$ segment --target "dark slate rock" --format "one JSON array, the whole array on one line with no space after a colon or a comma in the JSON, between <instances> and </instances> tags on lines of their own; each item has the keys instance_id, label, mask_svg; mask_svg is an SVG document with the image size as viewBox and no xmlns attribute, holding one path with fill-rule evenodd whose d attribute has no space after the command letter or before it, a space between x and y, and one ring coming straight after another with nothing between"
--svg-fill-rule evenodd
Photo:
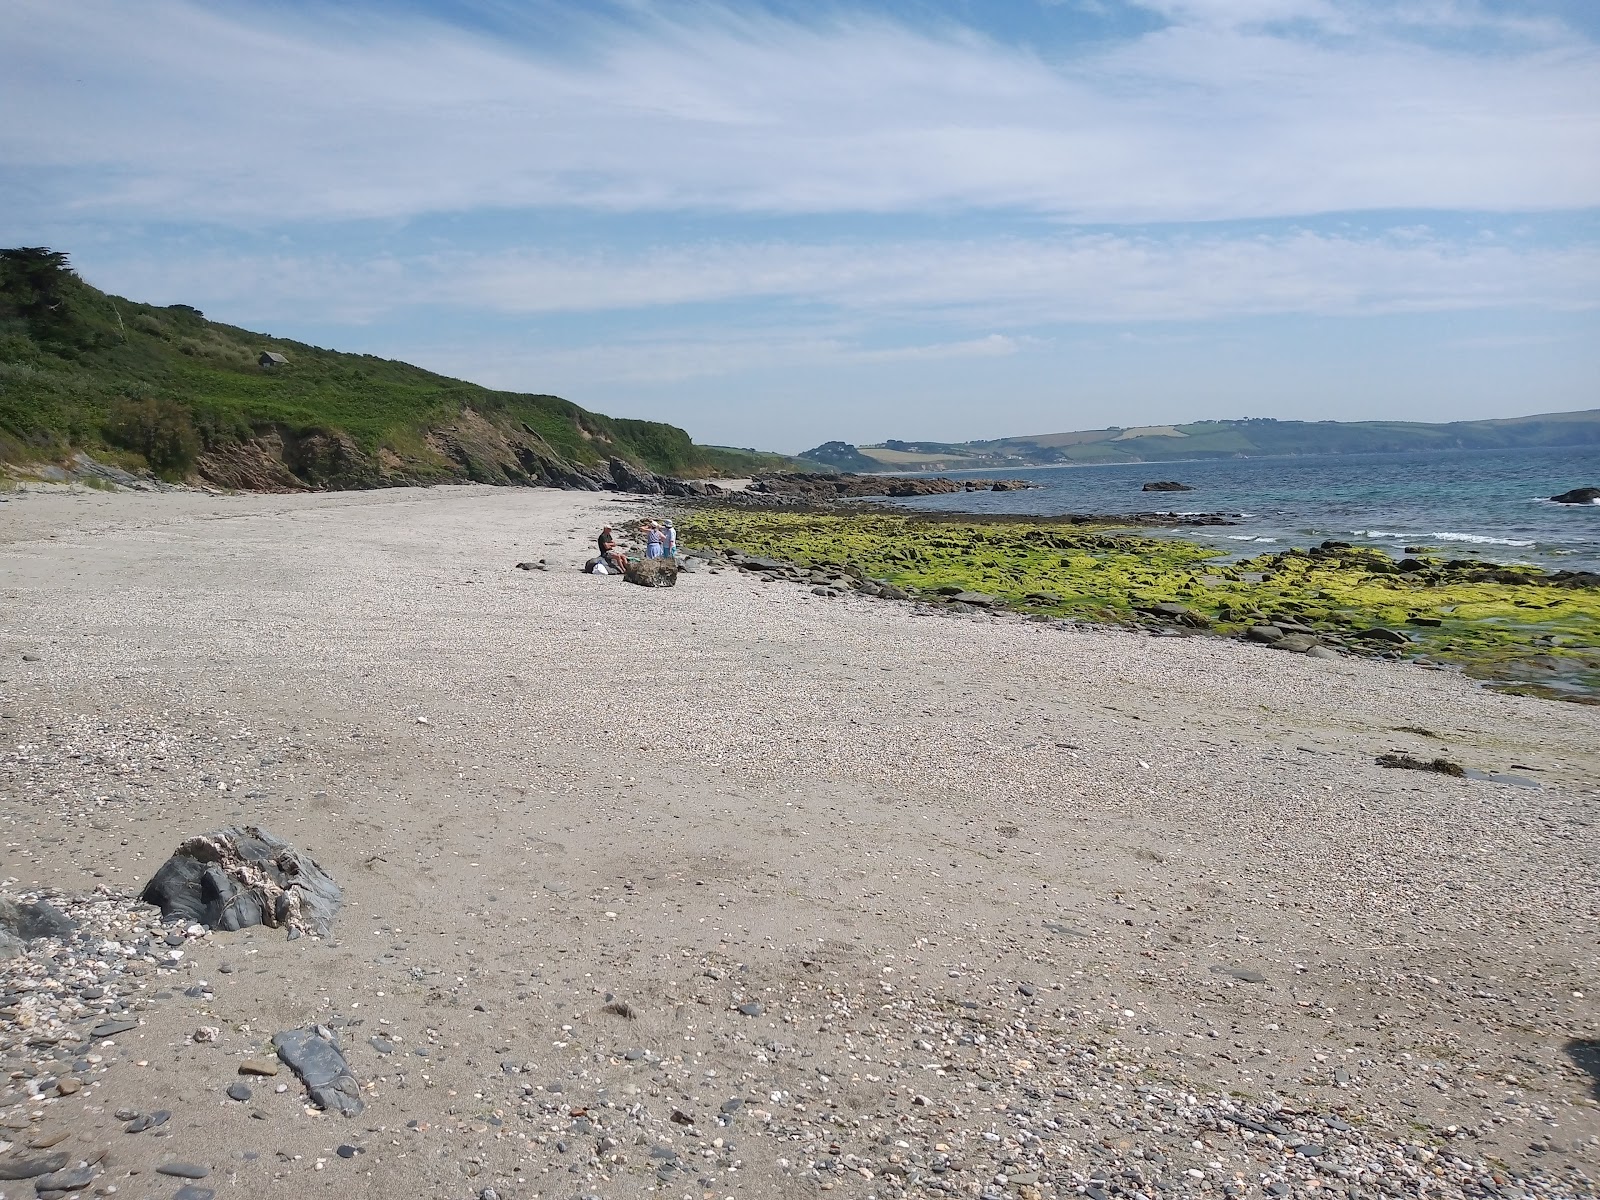
<instances>
[{"instance_id":1,"label":"dark slate rock","mask_svg":"<svg viewBox=\"0 0 1600 1200\"><path fill-rule=\"evenodd\" d=\"M67 1153L56 1153L51 1155L28 1158L18 1158L0 1161L0 1180L25 1180L59 1171L66 1167L69 1160Z\"/></svg>"},{"instance_id":2,"label":"dark slate rock","mask_svg":"<svg viewBox=\"0 0 1600 1200\"><path fill-rule=\"evenodd\" d=\"M1251 969L1218 965L1214 965L1210 969L1213 973L1226 975L1244 982L1261 983L1266 981L1266 976L1260 972Z\"/></svg>"},{"instance_id":3,"label":"dark slate rock","mask_svg":"<svg viewBox=\"0 0 1600 1200\"><path fill-rule=\"evenodd\" d=\"M348 1117L360 1113L364 1107L359 1086L337 1044L320 1036L314 1029L299 1029L275 1033L272 1041L280 1057L305 1083L312 1101L325 1110L337 1111Z\"/></svg>"},{"instance_id":4,"label":"dark slate rock","mask_svg":"<svg viewBox=\"0 0 1600 1200\"><path fill-rule=\"evenodd\" d=\"M90 1030L90 1038L96 1040L114 1037L120 1034L134 1030L138 1028L138 1022L134 1020L111 1020L98 1024Z\"/></svg>"},{"instance_id":5,"label":"dark slate rock","mask_svg":"<svg viewBox=\"0 0 1600 1200\"><path fill-rule=\"evenodd\" d=\"M1581 487L1550 497L1553 502L1567 504L1600 504L1600 488L1592 487Z\"/></svg>"},{"instance_id":6,"label":"dark slate rock","mask_svg":"<svg viewBox=\"0 0 1600 1200\"><path fill-rule=\"evenodd\" d=\"M342 1144L337 1147L336 1152L340 1158L350 1159L362 1152L362 1148L349 1144Z\"/></svg>"},{"instance_id":7,"label":"dark slate rock","mask_svg":"<svg viewBox=\"0 0 1600 1200\"><path fill-rule=\"evenodd\" d=\"M45 900L22 903L9 898L0 898L0 929L25 943L41 937L68 937L77 929L74 922Z\"/></svg>"},{"instance_id":8,"label":"dark slate rock","mask_svg":"<svg viewBox=\"0 0 1600 1200\"><path fill-rule=\"evenodd\" d=\"M213 1189L201 1187L191 1184L181 1187L174 1195L172 1200L215 1200L215 1193Z\"/></svg>"},{"instance_id":9,"label":"dark slate rock","mask_svg":"<svg viewBox=\"0 0 1600 1200\"><path fill-rule=\"evenodd\" d=\"M34 1181L35 1191L41 1195L53 1192L58 1193L76 1191L88 1187L95 1177L95 1168L90 1166L59 1171L36 1177Z\"/></svg>"},{"instance_id":10,"label":"dark slate rock","mask_svg":"<svg viewBox=\"0 0 1600 1200\"><path fill-rule=\"evenodd\" d=\"M210 1168L201 1165L179 1162L161 1163L155 1167L156 1173L167 1176L195 1180L202 1179L210 1175Z\"/></svg>"},{"instance_id":11,"label":"dark slate rock","mask_svg":"<svg viewBox=\"0 0 1600 1200\"><path fill-rule=\"evenodd\" d=\"M337 885L316 862L273 835L253 826L234 826L183 842L146 885L139 899L158 906L166 918L202 923L212 928L233 931L259 924L327 935L342 897Z\"/></svg>"},{"instance_id":12,"label":"dark slate rock","mask_svg":"<svg viewBox=\"0 0 1600 1200\"><path fill-rule=\"evenodd\" d=\"M227 1090L226 1094L233 1100L243 1102L251 1100L253 1096L252 1090L243 1082L234 1082Z\"/></svg>"},{"instance_id":13,"label":"dark slate rock","mask_svg":"<svg viewBox=\"0 0 1600 1200\"><path fill-rule=\"evenodd\" d=\"M764 1007L758 1002L748 1002L738 1006L738 1010L741 1014L752 1017L758 1017L764 1014Z\"/></svg>"}]
</instances>

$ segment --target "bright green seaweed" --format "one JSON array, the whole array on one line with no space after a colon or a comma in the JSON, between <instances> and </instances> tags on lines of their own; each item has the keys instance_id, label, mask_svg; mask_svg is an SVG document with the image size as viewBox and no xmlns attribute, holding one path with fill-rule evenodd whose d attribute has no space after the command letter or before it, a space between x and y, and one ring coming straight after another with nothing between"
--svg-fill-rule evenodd
<instances>
[{"instance_id":1,"label":"bright green seaweed","mask_svg":"<svg viewBox=\"0 0 1600 1200\"><path fill-rule=\"evenodd\" d=\"M1146 622L1140 607L1166 601L1182 602L1220 633L1239 633L1263 620L1288 619L1316 630L1326 641L1362 652L1383 652L1455 666L1510 690L1593 702L1600 694L1600 589L1561 585L1540 572L1421 555L1404 574L1383 552L1363 549L1278 553L1227 565L1218 551L1192 543L1079 524L1021 519L951 520L917 515L801 513L706 507L687 512L679 524L683 544L735 549L809 566L852 566L871 577L929 594L941 587L959 587L997 596L1019 611L1113 623ZM1403 647L1359 637L1374 627L1403 631L1411 640Z\"/></svg>"}]
</instances>

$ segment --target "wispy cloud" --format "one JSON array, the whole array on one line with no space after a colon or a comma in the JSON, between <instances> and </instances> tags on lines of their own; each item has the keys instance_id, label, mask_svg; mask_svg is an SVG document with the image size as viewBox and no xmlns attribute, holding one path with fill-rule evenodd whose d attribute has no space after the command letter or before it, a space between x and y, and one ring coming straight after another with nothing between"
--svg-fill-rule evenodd
<instances>
[{"instance_id":1,"label":"wispy cloud","mask_svg":"<svg viewBox=\"0 0 1600 1200\"><path fill-rule=\"evenodd\" d=\"M682 306L768 302L887 321L937 320L964 329L1136 320L1191 320L1281 314L1364 315L1512 307L1570 310L1600 307L1600 246L1554 248L1469 239L1457 243L1409 225L1390 233L1362 237L1297 230L1255 235L1194 234L1160 237L1104 233L937 241L696 243L632 253L604 251L582 254L527 248L488 254L449 253L359 261L299 257L87 258L96 280L156 299L222 306L256 320L283 318L367 322L408 309L433 307L520 316L644 311ZM806 319L786 309L785 321Z\"/></svg>"},{"instance_id":2,"label":"wispy cloud","mask_svg":"<svg viewBox=\"0 0 1600 1200\"><path fill-rule=\"evenodd\" d=\"M1550 21L1510 44L1511 31L1463 2L1387 6L1316 0L1141 0L1169 22L1150 35L1089 52L1047 55L953 26L913 29L883 18L827 16L808 23L717 7L635 8L633 17L580 18L556 55L532 35L507 41L406 13L282 7L215 7L184 0L11 0L0 13L0 158L8 191L25 175L38 206L78 213L249 223L563 206L624 212L692 210L781 214L1014 209L1085 221L1202 220L1381 208L1546 209L1600 204L1600 50ZM1477 24L1501 41L1492 57L1403 37L1404 15Z\"/></svg>"}]
</instances>

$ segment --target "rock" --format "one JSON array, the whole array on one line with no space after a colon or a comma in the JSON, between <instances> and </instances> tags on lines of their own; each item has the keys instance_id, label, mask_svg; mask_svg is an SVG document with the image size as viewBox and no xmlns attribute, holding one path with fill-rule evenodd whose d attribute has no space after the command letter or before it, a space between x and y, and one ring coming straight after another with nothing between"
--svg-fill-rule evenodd
<instances>
[{"instance_id":1,"label":"rock","mask_svg":"<svg viewBox=\"0 0 1600 1200\"><path fill-rule=\"evenodd\" d=\"M1294 653L1305 653L1315 647L1320 645L1315 638L1304 634L1295 633L1282 635L1278 640L1270 643L1274 648Z\"/></svg>"},{"instance_id":2,"label":"rock","mask_svg":"<svg viewBox=\"0 0 1600 1200\"><path fill-rule=\"evenodd\" d=\"M544 571L548 569L547 564L542 558L536 562L520 562L515 564L515 568L524 571Z\"/></svg>"},{"instance_id":3,"label":"rock","mask_svg":"<svg viewBox=\"0 0 1600 1200\"><path fill-rule=\"evenodd\" d=\"M8 898L0 898L0 928L24 943L43 937L68 937L78 928L74 922L45 900L24 903Z\"/></svg>"},{"instance_id":4,"label":"rock","mask_svg":"<svg viewBox=\"0 0 1600 1200\"><path fill-rule=\"evenodd\" d=\"M57 1153L46 1156L0 1160L0 1180L25 1180L47 1175L65 1168L69 1160L67 1153Z\"/></svg>"},{"instance_id":5,"label":"rock","mask_svg":"<svg viewBox=\"0 0 1600 1200\"><path fill-rule=\"evenodd\" d=\"M1375 627L1370 629L1353 631L1348 636L1359 639L1401 645L1409 643L1411 639L1405 632L1381 627Z\"/></svg>"},{"instance_id":6,"label":"rock","mask_svg":"<svg viewBox=\"0 0 1600 1200\"><path fill-rule=\"evenodd\" d=\"M241 1102L245 1102L253 1099L253 1093L250 1087L241 1081L234 1083L228 1087L226 1093L230 1099Z\"/></svg>"},{"instance_id":7,"label":"rock","mask_svg":"<svg viewBox=\"0 0 1600 1200\"><path fill-rule=\"evenodd\" d=\"M1314 644L1305 652L1308 657L1324 660L1337 660L1341 657L1338 652L1326 646L1319 644Z\"/></svg>"},{"instance_id":8,"label":"rock","mask_svg":"<svg viewBox=\"0 0 1600 1200\"><path fill-rule=\"evenodd\" d=\"M164 917L234 931L251 926L287 927L292 937L302 932L326 936L342 898L338 886L314 860L256 826L235 826L184 841L145 886L139 898L160 908Z\"/></svg>"},{"instance_id":9,"label":"rock","mask_svg":"<svg viewBox=\"0 0 1600 1200\"><path fill-rule=\"evenodd\" d=\"M951 602L971 605L977 607L991 607L1000 605L1002 601L991 595L973 591L959 590L948 598Z\"/></svg>"},{"instance_id":10,"label":"rock","mask_svg":"<svg viewBox=\"0 0 1600 1200\"><path fill-rule=\"evenodd\" d=\"M1258 643L1271 644L1278 642L1285 636L1282 631L1273 626L1267 625L1256 625L1247 629L1245 635L1247 640Z\"/></svg>"},{"instance_id":11,"label":"rock","mask_svg":"<svg viewBox=\"0 0 1600 1200\"><path fill-rule=\"evenodd\" d=\"M645 559L631 564L624 576L625 581L644 587L675 587L678 571L677 563L673 559L661 558L659 559Z\"/></svg>"},{"instance_id":12,"label":"rock","mask_svg":"<svg viewBox=\"0 0 1600 1200\"><path fill-rule=\"evenodd\" d=\"M652 472L635 466L619 458L611 458L608 462L607 467L617 490L640 494L661 494L663 490L661 479Z\"/></svg>"},{"instance_id":13,"label":"rock","mask_svg":"<svg viewBox=\"0 0 1600 1200\"><path fill-rule=\"evenodd\" d=\"M1422 760L1406 754L1391 752L1377 756L1376 760L1377 765L1388 768L1417 770L1439 773L1456 777L1463 777L1467 773L1461 765L1441 757L1430 760Z\"/></svg>"},{"instance_id":14,"label":"rock","mask_svg":"<svg viewBox=\"0 0 1600 1200\"><path fill-rule=\"evenodd\" d=\"M738 1006L738 1010L741 1014L752 1017L757 1017L763 1015L764 1011L763 1005L758 1002L747 1002Z\"/></svg>"},{"instance_id":15,"label":"rock","mask_svg":"<svg viewBox=\"0 0 1600 1200\"><path fill-rule=\"evenodd\" d=\"M277 1075L279 1068L277 1063L269 1060L255 1059L245 1059L238 1065L238 1073L242 1075L250 1075L270 1077Z\"/></svg>"},{"instance_id":16,"label":"rock","mask_svg":"<svg viewBox=\"0 0 1600 1200\"><path fill-rule=\"evenodd\" d=\"M56 1092L62 1096L68 1096L77 1093L82 1087L82 1080L72 1076L66 1076L59 1079L56 1084Z\"/></svg>"},{"instance_id":17,"label":"rock","mask_svg":"<svg viewBox=\"0 0 1600 1200\"><path fill-rule=\"evenodd\" d=\"M1214 965L1210 969L1213 973L1226 975L1244 982L1261 983L1266 981L1266 976L1260 972L1252 969L1226 966L1222 965Z\"/></svg>"},{"instance_id":18,"label":"rock","mask_svg":"<svg viewBox=\"0 0 1600 1200\"><path fill-rule=\"evenodd\" d=\"M360 1113L364 1107L360 1094L360 1086L351 1073L342 1052L332 1039L322 1037L314 1028L279 1032L272 1039L280 1057L306 1085L312 1101L325 1110L337 1111L348 1117Z\"/></svg>"},{"instance_id":19,"label":"rock","mask_svg":"<svg viewBox=\"0 0 1600 1200\"><path fill-rule=\"evenodd\" d=\"M345 1159L350 1159L362 1152L361 1148L357 1146L349 1144L341 1144L335 1149L338 1156Z\"/></svg>"},{"instance_id":20,"label":"rock","mask_svg":"<svg viewBox=\"0 0 1600 1200\"><path fill-rule=\"evenodd\" d=\"M1165 601L1139 607L1139 611L1191 628L1208 628L1211 623L1207 617L1190 609L1187 605L1172 601Z\"/></svg>"},{"instance_id":21,"label":"rock","mask_svg":"<svg viewBox=\"0 0 1600 1200\"><path fill-rule=\"evenodd\" d=\"M154 1169L156 1173L167 1176L195 1180L205 1178L210 1174L210 1169L204 1166L180 1162L159 1163Z\"/></svg>"},{"instance_id":22,"label":"rock","mask_svg":"<svg viewBox=\"0 0 1600 1200\"><path fill-rule=\"evenodd\" d=\"M1183 492L1195 490L1190 486L1176 481L1156 481L1143 484L1141 490L1145 492Z\"/></svg>"},{"instance_id":23,"label":"rock","mask_svg":"<svg viewBox=\"0 0 1600 1200\"><path fill-rule=\"evenodd\" d=\"M60 1193L80 1190L89 1186L95 1175L95 1168L91 1166L77 1168L65 1169L34 1178L35 1191L41 1195L52 1192Z\"/></svg>"},{"instance_id":24,"label":"rock","mask_svg":"<svg viewBox=\"0 0 1600 1200\"><path fill-rule=\"evenodd\" d=\"M1561 494L1550 497L1553 502L1565 504L1600 504L1600 487L1584 487L1570 490Z\"/></svg>"},{"instance_id":25,"label":"rock","mask_svg":"<svg viewBox=\"0 0 1600 1200\"><path fill-rule=\"evenodd\" d=\"M97 1025L90 1030L90 1039L97 1040L111 1038L138 1028L138 1022L134 1020L111 1020Z\"/></svg>"},{"instance_id":26,"label":"rock","mask_svg":"<svg viewBox=\"0 0 1600 1200\"><path fill-rule=\"evenodd\" d=\"M171 1200L215 1200L215 1193L213 1189L200 1187L192 1184L181 1187L173 1196Z\"/></svg>"}]
</instances>

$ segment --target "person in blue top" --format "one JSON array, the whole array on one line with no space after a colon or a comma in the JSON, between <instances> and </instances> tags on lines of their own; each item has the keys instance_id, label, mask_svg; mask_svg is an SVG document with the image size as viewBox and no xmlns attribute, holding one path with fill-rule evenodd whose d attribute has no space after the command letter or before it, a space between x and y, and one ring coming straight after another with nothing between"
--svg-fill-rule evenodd
<instances>
[{"instance_id":1,"label":"person in blue top","mask_svg":"<svg viewBox=\"0 0 1600 1200\"><path fill-rule=\"evenodd\" d=\"M664 553L666 557L676 559L678 545L675 527L672 521L668 520L665 527L664 544Z\"/></svg>"}]
</instances>

